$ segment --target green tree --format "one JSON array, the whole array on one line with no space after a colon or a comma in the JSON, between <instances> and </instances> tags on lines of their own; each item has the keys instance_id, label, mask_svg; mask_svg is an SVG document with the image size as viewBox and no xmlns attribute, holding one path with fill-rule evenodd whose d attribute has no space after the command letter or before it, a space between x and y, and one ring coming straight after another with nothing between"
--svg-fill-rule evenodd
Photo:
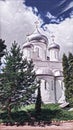
<instances>
[{"instance_id":1,"label":"green tree","mask_svg":"<svg viewBox=\"0 0 73 130\"><path fill-rule=\"evenodd\" d=\"M69 90L68 92L69 84L69 75L70 77L69 72L69 68L68 59L66 55L64 53L63 55L63 60L62 58L63 63L62 61L63 69L63 73L64 79L65 91L66 101L68 101L69 95Z\"/></svg>"},{"instance_id":2,"label":"green tree","mask_svg":"<svg viewBox=\"0 0 73 130\"><path fill-rule=\"evenodd\" d=\"M5 51L6 45L4 44L5 42L5 41L1 39L0 40L0 66L1 64L1 59L4 55L5 53L4 49Z\"/></svg>"},{"instance_id":3,"label":"green tree","mask_svg":"<svg viewBox=\"0 0 73 130\"><path fill-rule=\"evenodd\" d=\"M2 105L2 107L3 105L8 112L8 115L10 115L12 107L13 108L17 110L17 108L21 107L22 104L27 104L27 102L31 103L32 102L32 98L34 94L35 90L37 87L36 74L35 76L34 66L32 61L28 61L25 59L23 59L23 52L22 54L20 47L16 45L18 44L15 41L12 45L10 52L7 52L5 58L5 66L2 71L2 78L0 88L0 101Z\"/></svg>"},{"instance_id":4,"label":"green tree","mask_svg":"<svg viewBox=\"0 0 73 130\"><path fill-rule=\"evenodd\" d=\"M35 111L37 116L40 114L41 110L41 102L42 104L41 96L40 83L40 81L38 81L39 85L38 84L37 95L35 106Z\"/></svg>"},{"instance_id":5,"label":"green tree","mask_svg":"<svg viewBox=\"0 0 73 130\"><path fill-rule=\"evenodd\" d=\"M71 53L70 52L68 58L69 70L69 81L68 79L69 83L69 90L68 88L69 95L69 99L68 99L71 105L73 106L73 54Z\"/></svg>"},{"instance_id":6,"label":"green tree","mask_svg":"<svg viewBox=\"0 0 73 130\"><path fill-rule=\"evenodd\" d=\"M70 105L73 105L73 56L70 52L68 56L68 58L64 53L63 58L63 63L62 61L63 65L63 71L64 79L65 91L66 101L70 103Z\"/></svg>"}]
</instances>

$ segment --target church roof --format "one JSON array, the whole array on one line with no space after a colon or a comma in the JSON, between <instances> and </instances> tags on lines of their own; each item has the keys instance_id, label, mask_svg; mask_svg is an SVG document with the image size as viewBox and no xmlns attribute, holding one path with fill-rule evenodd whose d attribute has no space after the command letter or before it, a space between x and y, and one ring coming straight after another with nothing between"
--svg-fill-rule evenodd
<instances>
[{"instance_id":1,"label":"church roof","mask_svg":"<svg viewBox=\"0 0 73 130\"><path fill-rule=\"evenodd\" d=\"M31 41L38 41L43 42L47 44L48 43L48 39L45 35L41 34L39 30L37 28L32 34L28 36L29 43Z\"/></svg>"},{"instance_id":2,"label":"church roof","mask_svg":"<svg viewBox=\"0 0 73 130\"><path fill-rule=\"evenodd\" d=\"M56 49L60 49L60 46L54 42L49 45L49 50L55 48Z\"/></svg>"},{"instance_id":3,"label":"church roof","mask_svg":"<svg viewBox=\"0 0 73 130\"><path fill-rule=\"evenodd\" d=\"M27 48L25 47L30 48L33 46L33 45L28 42L29 43L25 43L23 46L23 48Z\"/></svg>"}]
</instances>

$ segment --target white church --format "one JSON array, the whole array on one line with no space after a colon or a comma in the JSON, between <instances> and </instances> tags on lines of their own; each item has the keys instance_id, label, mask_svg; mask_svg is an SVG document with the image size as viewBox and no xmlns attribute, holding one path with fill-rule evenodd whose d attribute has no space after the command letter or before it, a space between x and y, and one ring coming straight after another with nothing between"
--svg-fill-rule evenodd
<instances>
[{"instance_id":1,"label":"white church","mask_svg":"<svg viewBox=\"0 0 73 130\"><path fill-rule=\"evenodd\" d=\"M64 103L65 101L65 96L64 94L65 90L63 80L63 72L62 63L59 58L60 46L54 42L54 38L53 38L51 43L49 43L49 39L45 35L41 33L39 29L37 27L36 31L33 31L35 32L28 36L27 35L27 40L25 44L24 42L23 49L23 58L27 58L27 60L28 60L32 59L34 64L35 70L37 77L37 78L41 80L41 86L40 84L41 90L41 92L42 102L46 104L51 103Z\"/></svg>"}]
</instances>

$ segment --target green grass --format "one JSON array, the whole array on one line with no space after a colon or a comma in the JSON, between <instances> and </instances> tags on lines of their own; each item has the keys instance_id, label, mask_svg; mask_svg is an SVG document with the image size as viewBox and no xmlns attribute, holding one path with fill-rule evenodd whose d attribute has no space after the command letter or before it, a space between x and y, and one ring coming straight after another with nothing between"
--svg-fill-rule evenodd
<instances>
[{"instance_id":1,"label":"green grass","mask_svg":"<svg viewBox=\"0 0 73 130\"><path fill-rule=\"evenodd\" d=\"M50 119L55 120L73 120L73 111L71 111L65 110L60 108L58 104L49 104L51 105L46 105L42 106L43 113L46 113L43 115L46 115L50 117Z\"/></svg>"},{"instance_id":2,"label":"green grass","mask_svg":"<svg viewBox=\"0 0 73 130\"><path fill-rule=\"evenodd\" d=\"M35 108L35 104L30 104L32 105L28 105L24 107L23 105L20 110L23 110L28 112L28 110L31 110Z\"/></svg>"},{"instance_id":3,"label":"green grass","mask_svg":"<svg viewBox=\"0 0 73 130\"><path fill-rule=\"evenodd\" d=\"M15 112L16 111L12 111L11 116L10 114L11 118L10 120L7 113L8 112L2 111L0 111L0 122L3 123L1 122L5 123L9 123L9 122L14 124L16 122L19 124L23 124L27 122L29 123L36 122L51 122L53 120L59 121L64 120L73 120L73 111L70 111L62 109L57 105L59 104L54 104L42 105L42 109L40 114L38 116L35 112L35 106L33 103L32 105L24 106L26 107L21 107L21 109L19 109L19 110Z\"/></svg>"}]
</instances>

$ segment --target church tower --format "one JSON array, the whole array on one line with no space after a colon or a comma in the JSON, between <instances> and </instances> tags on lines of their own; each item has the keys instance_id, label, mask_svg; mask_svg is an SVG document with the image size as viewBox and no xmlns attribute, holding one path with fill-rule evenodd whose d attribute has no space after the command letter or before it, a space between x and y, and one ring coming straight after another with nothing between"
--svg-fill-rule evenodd
<instances>
[{"instance_id":1,"label":"church tower","mask_svg":"<svg viewBox=\"0 0 73 130\"><path fill-rule=\"evenodd\" d=\"M60 46L54 42L54 36L52 34L51 38L52 36L52 42L49 46L49 53L50 61L59 61L59 56Z\"/></svg>"}]
</instances>

